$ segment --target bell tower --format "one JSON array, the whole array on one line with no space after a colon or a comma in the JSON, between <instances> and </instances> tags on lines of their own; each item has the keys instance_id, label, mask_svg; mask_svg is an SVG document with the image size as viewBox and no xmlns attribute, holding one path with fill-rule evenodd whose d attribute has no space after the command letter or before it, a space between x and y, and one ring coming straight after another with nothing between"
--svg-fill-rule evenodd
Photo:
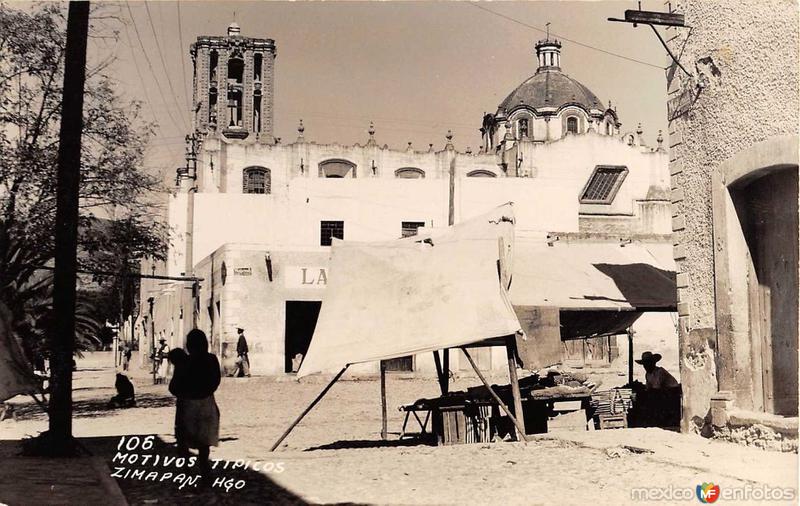
<instances>
[{"instance_id":1,"label":"bell tower","mask_svg":"<svg viewBox=\"0 0 800 506\"><path fill-rule=\"evenodd\" d=\"M194 127L201 132L211 135L220 135L230 139L241 139L270 144L275 142L273 131L274 123L274 64L276 56L275 40L244 37L238 24L234 22L229 25L225 36L201 36L189 47L194 66L193 87Z\"/></svg>"}]
</instances>

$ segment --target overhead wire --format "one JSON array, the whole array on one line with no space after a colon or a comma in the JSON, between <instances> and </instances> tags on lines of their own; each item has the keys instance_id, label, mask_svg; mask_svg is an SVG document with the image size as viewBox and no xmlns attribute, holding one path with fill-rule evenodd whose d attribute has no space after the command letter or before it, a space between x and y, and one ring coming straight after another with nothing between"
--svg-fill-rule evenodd
<instances>
[{"instance_id":1,"label":"overhead wire","mask_svg":"<svg viewBox=\"0 0 800 506\"><path fill-rule=\"evenodd\" d=\"M179 40L179 56L181 63L184 91L188 108L191 114L192 107L187 79L186 66L186 59L183 54L184 46L182 35L182 30L180 1L176 2L177 14L177 20Z\"/></svg>"},{"instance_id":2,"label":"overhead wire","mask_svg":"<svg viewBox=\"0 0 800 506\"><path fill-rule=\"evenodd\" d=\"M550 32L545 29L529 24L517 19L489 9L475 2L470 2L467 4L522 26L544 33L548 33L552 36L579 46L606 54L615 57L661 70L665 70L663 66L654 64L610 51L594 46Z\"/></svg>"},{"instance_id":3,"label":"overhead wire","mask_svg":"<svg viewBox=\"0 0 800 506\"><path fill-rule=\"evenodd\" d=\"M169 103L156 76L154 69L144 45L129 2L130 1L126 0L125 2L137 39L155 83L161 97L165 105L164 109L175 127L181 132L185 127L180 125L171 112L169 107Z\"/></svg>"},{"instance_id":4,"label":"overhead wire","mask_svg":"<svg viewBox=\"0 0 800 506\"><path fill-rule=\"evenodd\" d=\"M159 58L161 62L169 89L176 105L178 105L179 101L176 94L170 78L168 70L164 59L164 55L160 45L159 39L156 32L149 7L148 2L143 2L145 7L148 20L156 46ZM187 120L185 115L189 111L185 111L181 116L181 118L185 123L186 128L190 130L191 128L191 121Z\"/></svg>"}]
</instances>

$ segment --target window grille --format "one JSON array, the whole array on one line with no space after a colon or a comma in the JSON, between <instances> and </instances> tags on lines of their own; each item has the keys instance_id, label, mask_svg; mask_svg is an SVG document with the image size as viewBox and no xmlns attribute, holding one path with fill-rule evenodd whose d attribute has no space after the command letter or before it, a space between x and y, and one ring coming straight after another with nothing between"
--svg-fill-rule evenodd
<instances>
[{"instance_id":1,"label":"window grille","mask_svg":"<svg viewBox=\"0 0 800 506\"><path fill-rule=\"evenodd\" d=\"M332 243L332 238L344 239L344 221L321 221L320 230L320 246L330 246Z\"/></svg>"},{"instance_id":2,"label":"window grille","mask_svg":"<svg viewBox=\"0 0 800 506\"><path fill-rule=\"evenodd\" d=\"M592 203L609 204L613 201L615 196L628 172L627 166L597 166L582 193L580 199L580 203Z\"/></svg>"},{"instance_id":3,"label":"window grille","mask_svg":"<svg viewBox=\"0 0 800 506\"><path fill-rule=\"evenodd\" d=\"M243 175L243 193L252 194L271 194L271 174L269 169L257 167L251 167L244 170Z\"/></svg>"}]
</instances>

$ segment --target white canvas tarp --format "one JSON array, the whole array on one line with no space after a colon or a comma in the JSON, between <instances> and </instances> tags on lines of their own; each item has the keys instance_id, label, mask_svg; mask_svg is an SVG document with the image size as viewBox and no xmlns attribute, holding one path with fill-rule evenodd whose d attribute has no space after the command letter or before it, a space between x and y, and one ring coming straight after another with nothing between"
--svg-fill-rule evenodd
<instances>
[{"instance_id":1,"label":"white canvas tarp","mask_svg":"<svg viewBox=\"0 0 800 506\"><path fill-rule=\"evenodd\" d=\"M332 246L328 283L316 328L306 356L298 373L298 377L319 372L337 372L346 365L387 359L473 343L489 338L513 334L521 328L498 275L499 264L509 265L513 248L513 213L510 205L505 205L488 214L437 232L424 232L417 237L381 243L360 243L335 241ZM499 262L501 247L502 243L503 259Z\"/></svg>"}]
</instances>

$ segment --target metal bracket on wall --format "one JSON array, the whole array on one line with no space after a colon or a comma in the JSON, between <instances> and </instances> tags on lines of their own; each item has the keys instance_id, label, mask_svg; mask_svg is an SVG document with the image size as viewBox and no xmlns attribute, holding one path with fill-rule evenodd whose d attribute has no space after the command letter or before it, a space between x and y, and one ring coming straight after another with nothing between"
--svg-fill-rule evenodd
<instances>
[{"instance_id":1,"label":"metal bracket on wall","mask_svg":"<svg viewBox=\"0 0 800 506\"><path fill-rule=\"evenodd\" d=\"M636 27L640 24L647 25L651 27L664 48L675 64L689 77L693 77L680 62L680 57L682 56L692 28L685 25L685 19L682 13L667 12L645 11L641 10L641 3L639 3L639 10L625 10L625 19L613 18L606 18L610 21L629 23ZM666 42L656 29L655 25L691 29L677 58L669 48Z\"/></svg>"}]
</instances>

